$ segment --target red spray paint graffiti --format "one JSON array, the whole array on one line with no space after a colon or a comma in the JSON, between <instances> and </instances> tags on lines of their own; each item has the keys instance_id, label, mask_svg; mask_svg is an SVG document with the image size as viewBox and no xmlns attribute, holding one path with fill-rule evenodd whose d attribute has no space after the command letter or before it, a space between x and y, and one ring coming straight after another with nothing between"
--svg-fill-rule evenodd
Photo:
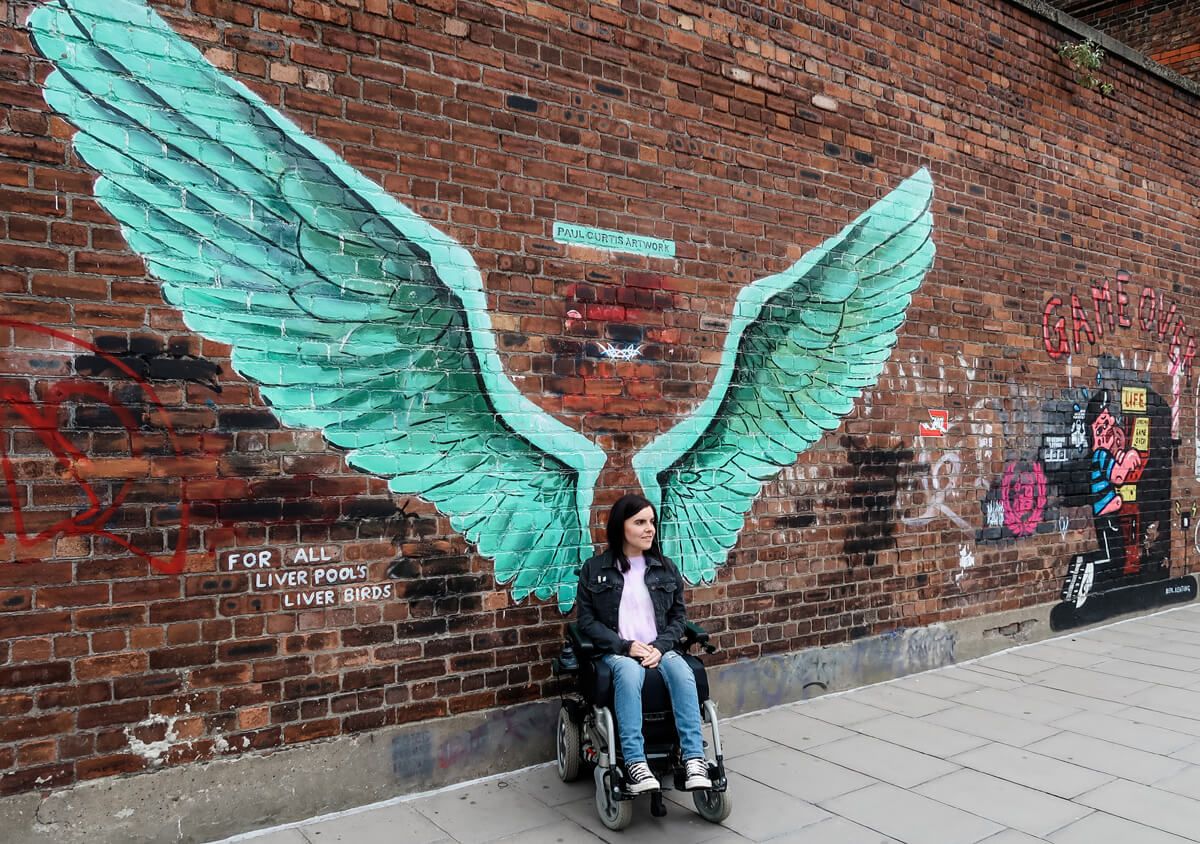
<instances>
[{"instance_id":1,"label":"red spray paint graffiti","mask_svg":"<svg viewBox=\"0 0 1200 844\"><path fill-rule=\"evenodd\" d=\"M1006 467L1002 489L1002 501L1006 526L1016 536L1030 535L1034 533L1043 513L1046 502L1046 480L1040 463L1034 461L1031 466L1012 462Z\"/></svg>"},{"instance_id":2,"label":"red spray paint graffiti","mask_svg":"<svg viewBox=\"0 0 1200 844\"><path fill-rule=\"evenodd\" d=\"M0 407L7 405L34 434L55 459L63 472L81 488L89 504L85 509L31 534L26 528L26 521L12 457L5 448L5 441L0 437L0 461L13 514L15 539L19 545L28 547L60 535L65 537L89 535L105 538L148 562L159 572L178 575L184 569L189 519L186 478L181 478L180 525L173 555L167 560L147 553L106 528L127 498L135 482L127 477L105 505L91 482L92 461L60 428L60 412L64 403L73 398L89 398L106 405L124 429L128 438L130 458L136 461L143 458L142 437L134 413L105 386L81 381L65 381L50 385L40 405L23 385L0 384ZM0 318L0 326L39 333L84 349L102 359L132 380L150 402L177 458L183 456L167 411L151 387L123 362L92 345L63 332L15 320Z\"/></svg>"}]
</instances>

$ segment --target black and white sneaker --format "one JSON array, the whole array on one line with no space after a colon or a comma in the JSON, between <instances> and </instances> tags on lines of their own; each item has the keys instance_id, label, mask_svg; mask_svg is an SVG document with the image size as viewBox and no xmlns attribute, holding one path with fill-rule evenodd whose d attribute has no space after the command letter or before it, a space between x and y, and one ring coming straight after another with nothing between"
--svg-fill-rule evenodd
<instances>
[{"instance_id":1,"label":"black and white sneaker","mask_svg":"<svg viewBox=\"0 0 1200 844\"><path fill-rule=\"evenodd\" d=\"M660 789L660 785L657 779L650 770L646 762L639 761L629 764L626 768L626 779L629 792L633 794L639 794Z\"/></svg>"},{"instance_id":2,"label":"black and white sneaker","mask_svg":"<svg viewBox=\"0 0 1200 844\"><path fill-rule=\"evenodd\" d=\"M685 761L685 769L686 777L685 790L712 789L712 783L708 775L708 768L706 760L702 758L692 758Z\"/></svg>"}]
</instances>

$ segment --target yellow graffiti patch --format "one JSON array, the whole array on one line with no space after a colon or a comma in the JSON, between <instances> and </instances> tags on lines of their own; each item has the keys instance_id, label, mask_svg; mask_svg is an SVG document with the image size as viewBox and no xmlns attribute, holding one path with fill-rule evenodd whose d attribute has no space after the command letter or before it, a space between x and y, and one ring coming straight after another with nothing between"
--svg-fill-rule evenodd
<instances>
[{"instance_id":1,"label":"yellow graffiti patch","mask_svg":"<svg viewBox=\"0 0 1200 844\"><path fill-rule=\"evenodd\" d=\"M1140 417L1135 420L1131 441L1132 447L1142 452L1149 452L1149 419L1146 417Z\"/></svg>"},{"instance_id":2,"label":"yellow graffiti patch","mask_svg":"<svg viewBox=\"0 0 1200 844\"><path fill-rule=\"evenodd\" d=\"M1146 397L1147 393L1145 388L1122 387L1121 402L1122 411L1127 412L1146 412Z\"/></svg>"}]
</instances>

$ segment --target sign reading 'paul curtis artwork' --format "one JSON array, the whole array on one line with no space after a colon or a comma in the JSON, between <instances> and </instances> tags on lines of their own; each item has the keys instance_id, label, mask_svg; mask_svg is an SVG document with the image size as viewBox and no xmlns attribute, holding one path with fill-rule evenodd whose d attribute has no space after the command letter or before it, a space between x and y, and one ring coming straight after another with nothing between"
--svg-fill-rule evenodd
<instances>
[{"instance_id":1,"label":"sign reading 'paul curtis artwork'","mask_svg":"<svg viewBox=\"0 0 1200 844\"><path fill-rule=\"evenodd\" d=\"M608 230L594 228L555 221L553 232L554 239L557 243L582 245L595 248L637 254L673 258L675 254L675 244L671 241Z\"/></svg>"}]
</instances>

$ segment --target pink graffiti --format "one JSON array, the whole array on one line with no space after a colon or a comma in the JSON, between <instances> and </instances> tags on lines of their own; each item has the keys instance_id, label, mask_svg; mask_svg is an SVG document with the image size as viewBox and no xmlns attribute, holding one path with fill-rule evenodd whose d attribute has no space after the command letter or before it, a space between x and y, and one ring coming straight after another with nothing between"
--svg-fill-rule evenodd
<instances>
[{"instance_id":1,"label":"pink graffiti","mask_svg":"<svg viewBox=\"0 0 1200 844\"><path fill-rule=\"evenodd\" d=\"M1002 500L1006 526L1015 536L1024 536L1033 534L1042 516L1046 501L1046 480L1040 463L1036 462L1032 463L1032 468L1018 468L1018 462L1012 462L1006 467L1002 489Z\"/></svg>"}]
</instances>

